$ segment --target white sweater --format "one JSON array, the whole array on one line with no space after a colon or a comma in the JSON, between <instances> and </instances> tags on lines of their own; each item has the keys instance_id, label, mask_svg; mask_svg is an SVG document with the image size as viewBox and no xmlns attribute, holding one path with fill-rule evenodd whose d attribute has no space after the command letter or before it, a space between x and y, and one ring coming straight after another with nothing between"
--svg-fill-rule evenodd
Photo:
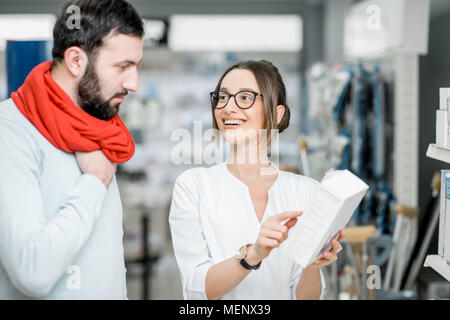
<instances>
[{"instance_id":1,"label":"white sweater","mask_svg":"<svg viewBox=\"0 0 450 320\"><path fill-rule=\"evenodd\" d=\"M127 298L123 248L122 207L118 188L115 177L107 190L99 179L89 174L82 174L74 155L57 149L44 138L40 133L22 114L10 99L0 103L0 299L123 299Z\"/></svg>"}]
</instances>

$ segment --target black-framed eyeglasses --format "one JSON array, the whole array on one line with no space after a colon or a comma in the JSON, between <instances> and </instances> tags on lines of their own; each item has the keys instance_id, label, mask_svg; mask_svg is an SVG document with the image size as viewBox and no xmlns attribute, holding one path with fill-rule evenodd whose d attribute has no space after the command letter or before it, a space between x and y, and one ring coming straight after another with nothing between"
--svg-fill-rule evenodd
<instances>
[{"instance_id":1,"label":"black-framed eyeglasses","mask_svg":"<svg viewBox=\"0 0 450 320\"><path fill-rule=\"evenodd\" d=\"M226 91L222 91L214 91L210 93L211 100L211 104L214 109L222 109L226 107L231 97L233 97L236 105L242 109L247 109L253 106L256 100L256 97L259 96L263 97L263 95L259 93L247 90L240 91L234 94L231 94Z\"/></svg>"}]
</instances>

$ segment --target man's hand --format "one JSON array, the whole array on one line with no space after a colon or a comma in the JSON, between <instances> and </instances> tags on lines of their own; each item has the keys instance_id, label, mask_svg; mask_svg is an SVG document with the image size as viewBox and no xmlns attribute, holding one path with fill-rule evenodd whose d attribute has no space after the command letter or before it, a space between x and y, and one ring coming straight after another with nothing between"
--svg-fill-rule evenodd
<instances>
[{"instance_id":1,"label":"man's hand","mask_svg":"<svg viewBox=\"0 0 450 320\"><path fill-rule=\"evenodd\" d=\"M246 260L251 265L255 265L268 256L273 249L279 247L282 242L287 238L289 229L295 225L298 217L303 213L301 212L287 212L268 218L261 226L260 233L256 242L256 244L252 245L249 249ZM282 224L284 220L288 220L286 223Z\"/></svg>"},{"instance_id":2,"label":"man's hand","mask_svg":"<svg viewBox=\"0 0 450 320\"><path fill-rule=\"evenodd\" d=\"M116 171L117 165L109 160L100 149L96 151L88 152L82 152L80 151L75 153L76 158L79 165L83 174L91 174L95 176L101 180L105 185L108 188L111 181Z\"/></svg>"}]
</instances>

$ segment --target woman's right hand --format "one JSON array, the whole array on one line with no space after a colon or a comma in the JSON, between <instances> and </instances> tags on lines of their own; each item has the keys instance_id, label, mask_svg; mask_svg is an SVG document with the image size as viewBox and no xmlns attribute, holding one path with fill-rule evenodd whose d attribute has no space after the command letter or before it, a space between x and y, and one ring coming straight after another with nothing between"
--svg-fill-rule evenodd
<instances>
[{"instance_id":1,"label":"woman's right hand","mask_svg":"<svg viewBox=\"0 0 450 320\"><path fill-rule=\"evenodd\" d=\"M288 235L288 231L296 224L298 218L304 212L298 211L296 212L287 212L270 217L262 224L258 238L254 245L250 246L246 261L249 263L253 262L255 265L267 257L274 248L278 248ZM284 220L288 220L286 223L282 224Z\"/></svg>"}]
</instances>

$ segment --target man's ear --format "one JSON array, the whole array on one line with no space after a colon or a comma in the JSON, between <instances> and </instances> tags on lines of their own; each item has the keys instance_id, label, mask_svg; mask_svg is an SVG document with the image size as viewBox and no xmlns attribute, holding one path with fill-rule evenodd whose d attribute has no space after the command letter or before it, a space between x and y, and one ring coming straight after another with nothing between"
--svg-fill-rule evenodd
<instances>
[{"instance_id":1,"label":"man's ear","mask_svg":"<svg viewBox=\"0 0 450 320\"><path fill-rule=\"evenodd\" d=\"M64 56L64 60L66 67L71 74L75 78L81 78L84 74L86 67L88 63L88 58L85 52L81 48L76 46L73 46L65 50Z\"/></svg>"},{"instance_id":2,"label":"man's ear","mask_svg":"<svg viewBox=\"0 0 450 320\"><path fill-rule=\"evenodd\" d=\"M281 105L278 105L276 108L277 125L279 125L284 115L285 111L285 106Z\"/></svg>"}]
</instances>

